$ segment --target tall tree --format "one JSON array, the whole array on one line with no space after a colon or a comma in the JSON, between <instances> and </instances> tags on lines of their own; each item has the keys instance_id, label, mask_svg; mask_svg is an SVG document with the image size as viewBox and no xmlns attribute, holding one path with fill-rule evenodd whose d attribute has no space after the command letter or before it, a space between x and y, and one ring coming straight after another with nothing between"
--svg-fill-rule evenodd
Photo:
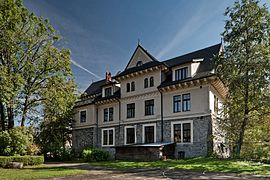
<instances>
[{"instance_id":1,"label":"tall tree","mask_svg":"<svg viewBox=\"0 0 270 180\"><path fill-rule=\"evenodd\" d=\"M269 106L269 93L270 71L270 15L266 6L267 5L260 5L259 1L255 0L241 0L235 2L233 6L226 9L225 14L228 18L225 24L225 29L223 33L224 43L224 57L217 60L217 71L220 76L228 87L229 91L224 107L224 115L223 124L231 141L234 151L233 150L235 156L239 157L245 134L246 128L252 125L251 121L267 113L264 107Z\"/></svg>"},{"instance_id":2,"label":"tall tree","mask_svg":"<svg viewBox=\"0 0 270 180\"><path fill-rule=\"evenodd\" d=\"M70 51L66 49L61 49L55 46L60 39L60 38L51 25L48 20L36 16L25 8L20 0L0 0L0 86L2 94L0 96L0 101L3 105L7 115L9 129L14 126L14 116L21 121L21 126L25 125L26 121L38 117L37 113L40 113L43 106L52 99L57 98L62 91L59 91L54 94L45 93L51 91L56 87L60 86L64 83L74 84L74 83L70 66ZM62 82L60 83L55 83L53 87L51 83L57 80Z\"/></svg>"}]
</instances>

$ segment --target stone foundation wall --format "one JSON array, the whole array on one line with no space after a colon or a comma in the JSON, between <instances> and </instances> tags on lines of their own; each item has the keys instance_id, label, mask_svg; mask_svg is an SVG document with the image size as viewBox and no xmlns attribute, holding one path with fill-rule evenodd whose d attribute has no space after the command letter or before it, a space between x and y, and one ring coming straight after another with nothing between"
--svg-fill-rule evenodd
<instances>
[{"instance_id":1,"label":"stone foundation wall","mask_svg":"<svg viewBox=\"0 0 270 180\"><path fill-rule=\"evenodd\" d=\"M84 147L95 147L96 143L96 129L95 127L91 127L91 128L80 129L76 129L72 131L72 147L76 152L80 152Z\"/></svg>"}]
</instances>

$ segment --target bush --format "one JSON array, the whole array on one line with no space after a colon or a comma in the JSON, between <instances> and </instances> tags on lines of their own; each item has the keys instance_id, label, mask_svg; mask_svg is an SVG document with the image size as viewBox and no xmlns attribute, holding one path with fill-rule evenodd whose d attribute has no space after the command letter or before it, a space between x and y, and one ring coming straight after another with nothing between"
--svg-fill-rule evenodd
<instances>
[{"instance_id":1,"label":"bush","mask_svg":"<svg viewBox=\"0 0 270 180\"><path fill-rule=\"evenodd\" d=\"M43 164L44 162L44 157L42 156L0 156L0 167L5 167L8 163L13 162L21 162L25 165L36 165Z\"/></svg>"},{"instance_id":2,"label":"bush","mask_svg":"<svg viewBox=\"0 0 270 180\"><path fill-rule=\"evenodd\" d=\"M82 151L82 156L84 160L84 161L88 162L91 161L105 161L109 159L109 154L108 152L101 149L93 148L87 148Z\"/></svg>"},{"instance_id":3,"label":"bush","mask_svg":"<svg viewBox=\"0 0 270 180\"><path fill-rule=\"evenodd\" d=\"M11 150L10 146L11 140L11 138L8 132L7 131L4 131L0 132L0 155L9 155Z\"/></svg>"}]
</instances>

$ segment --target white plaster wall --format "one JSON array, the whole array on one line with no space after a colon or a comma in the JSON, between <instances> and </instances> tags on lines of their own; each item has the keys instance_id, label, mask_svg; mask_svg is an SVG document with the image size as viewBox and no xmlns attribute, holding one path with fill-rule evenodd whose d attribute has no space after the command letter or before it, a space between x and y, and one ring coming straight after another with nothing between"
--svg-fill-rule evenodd
<instances>
[{"instance_id":1,"label":"white plaster wall","mask_svg":"<svg viewBox=\"0 0 270 180\"><path fill-rule=\"evenodd\" d=\"M90 105L84 106L76 108L75 107L74 113L75 113L74 117L75 121L75 127L79 127L83 126L94 125L96 122L96 108L94 104ZM80 123L80 111L83 111L81 110L86 110L86 122L84 123Z\"/></svg>"},{"instance_id":2,"label":"white plaster wall","mask_svg":"<svg viewBox=\"0 0 270 180\"><path fill-rule=\"evenodd\" d=\"M144 63L142 64L149 62L154 61L144 53L142 49L141 51L141 48L137 48L139 49L135 52L135 54L130 62L130 63L127 68L137 67L136 66L138 61L142 61Z\"/></svg>"},{"instance_id":3,"label":"white plaster wall","mask_svg":"<svg viewBox=\"0 0 270 180\"><path fill-rule=\"evenodd\" d=\"M119 103L117 102L113 103L110 103L102 105L99 105L98 108L98 124L101 125L107 125L114 124L119 122ZM105 122L104 121L104 109L107 108L111 108L109 107L113 107L113 121Z\"/></svg>"},{"instance_id":4,"label":"white plaster wall","mask_svg":"<svg viewBox=\"0 0 270 180\"><path fill-rule=\"evenodd\" d=\"M205 114L210 112L209 107L209 98L208 94L209 94L208 90L208 86L202 86L202 88L198 87L195 87L187 89L181 89L174 91L168 92L164 92L164 96L163 94L164 100L164 118L168 118L173 117L188 115ZM191 106L190 111L182 112L182 101L181 102L181 112L174 113L173 110L173 96L178 95L187 94L185 93L190 93L191 102ZM182 96L181 99L182 100Z\"/></svg>"},{"instance_id":5,"label":"white plaster wall","mask_svg":"<svg viewBox=\"0 0 270 180\"><path fill-rule=\"evenodd\" d=\"M224 99L220 96L220 94L213 88L215 87L209 86L209 97L210 109L212 113L216 113L214 111L214 96L215 94L218 98L218 103L219 113L222 108Z\"/></svg>"},{"instance_id":6,"label":"white plaster wall","mask_svg":"<svg viewBox=\"0 0 270 180\"><path fill-rule=\"evenodd\" d=\"M193 77L195 75L200 64L200 62L194 62L196 63L191 63L191 77Z\"/></svg>"},{"instance_id":7,"label":"white plaster wall","mask_svg":"<svg viewBox=\"0 0 270 180\"><path fill-rule=\"evenodd\" d=\"M156 70L156 71L149 73L140 75L130 78L126 80L122 80L121 83L121 98L122 98L139 95L152 92L158 91L157 88L157 86L159 86L161 82L161 70ZM150 83L148 82L148 88L144 88L144 79L147 78L148 78L148 81L151 76L155 77L154 78L154 85L153 87L149 87ZM135 91L126 92L126 85L127 83L131 83L133 80L135 83Z\"/></svg>"}]
</instances>

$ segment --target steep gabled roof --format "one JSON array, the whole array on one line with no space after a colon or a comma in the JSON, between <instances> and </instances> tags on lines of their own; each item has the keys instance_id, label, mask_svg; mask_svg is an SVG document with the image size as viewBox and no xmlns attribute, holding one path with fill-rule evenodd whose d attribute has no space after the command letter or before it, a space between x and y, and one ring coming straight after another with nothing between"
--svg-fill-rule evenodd
<instances>
[{"instance_id":1,"label":"steep gabled roof","mask_svg":"<svg viewBox=\"0 0 270 180\"><path fill-rule=\"evenodd\" d=\"M102 86L106 84L106 79L102 79L104 80L97 81L92 83L85 91L86 94L87 92L87 95L94 95L102 92Z\"/></svg>"},{"instance_id":2,"label":"steep gabled roof","mask_svg":"<svg viewBox=\"0 0 270 180\"><path fill-rule=\"evenodd\" d=\"M208 61L212 58L213 58L213 55L215 55L219 53L221 47L221 43L214 45L206 48L195 51L190 53L173 58L168 60L164 61L163 62L170 67L171 67L183 64L192 62L195 59L203 59L203 62Z\"/></svg>"}]
</instances>

